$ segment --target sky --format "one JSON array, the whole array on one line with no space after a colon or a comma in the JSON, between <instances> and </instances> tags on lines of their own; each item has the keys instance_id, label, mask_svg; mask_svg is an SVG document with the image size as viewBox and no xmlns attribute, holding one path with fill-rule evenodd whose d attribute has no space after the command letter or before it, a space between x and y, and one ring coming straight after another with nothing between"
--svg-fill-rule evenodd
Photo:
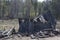
<instances>
[{"instance_id":1,"label":"sky","mask_svg":"<svg viewBox=\"0 0 60 40\"><path fill-rule=\"evenodd\" d=\"M38 2L43 2L45 0L38 0Z\"/></svg>"}]
</instances>

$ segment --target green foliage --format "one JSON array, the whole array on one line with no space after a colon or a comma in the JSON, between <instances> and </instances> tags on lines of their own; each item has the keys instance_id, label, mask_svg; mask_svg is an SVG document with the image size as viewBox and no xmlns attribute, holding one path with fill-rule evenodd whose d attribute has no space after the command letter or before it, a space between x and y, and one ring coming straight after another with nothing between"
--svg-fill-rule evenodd
<instances>
[{"instance_id":1,"label":"green foliage","mask_svg":"<svg viewBox=\"0 0 60 40\"><path fill-rule=\"evenodd\" d=\"M1 13L0 18L6 17L4 16L8 16L8 11L9 13L8 9L8 6L6 1L4 0L2 1L0 1L1 2L0 9L1 7L0 11L0 15Z\"/></svg>"}]
</instances>

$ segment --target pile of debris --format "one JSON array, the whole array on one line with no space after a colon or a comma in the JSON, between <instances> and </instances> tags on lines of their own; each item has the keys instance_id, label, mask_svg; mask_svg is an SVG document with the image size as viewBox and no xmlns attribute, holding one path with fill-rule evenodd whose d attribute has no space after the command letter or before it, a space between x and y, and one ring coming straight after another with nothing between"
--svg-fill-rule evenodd
<instances>
[{"instance_id":1,"label":"pile of debris","mask_svg":"<svg viewBox=\"0 0 60 40\"><path fill-rule=\"evenodd\" d=\"M16 33L14 27L12 28L4 31L0 31L0 38L8 37L11 36L11 35Z\"/></svg>"},{"instance_id":2,"label":"pile of debris","mask_svg":"<svg viewBox=\"0 0 60 40\"><path fill-rule=\"evenodd\" d=\"M55 18L51 13L42 14L37 17L34 18L34 19L22 19L21 20L19 19L19 26L21 27L19 28L19 32L23 37L25 35L31 36L33 38L34 36L39 36L39 37L47 37L47 36L53 36L56 35L57 33L60 33L58 31L56 31L56 25L57 23L56 22L57 22ZM32 36L33 36L33 37Z\"/></svg>"}]
</instances>

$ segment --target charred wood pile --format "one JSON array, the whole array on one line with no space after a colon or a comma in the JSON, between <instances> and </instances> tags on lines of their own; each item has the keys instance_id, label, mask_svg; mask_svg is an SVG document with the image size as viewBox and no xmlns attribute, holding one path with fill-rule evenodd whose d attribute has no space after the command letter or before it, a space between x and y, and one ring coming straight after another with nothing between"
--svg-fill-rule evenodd
<instances>
[{"instance_id":1,"label":"charred wood pile","mask_svg":"<svg viewBox=\"0 0 60 40\"><path fill-rule=\"evenodd\" d=\"M47 14L42 14L38 16L33 19L27 20L29 19L19 19L19 27L20 25L19 29L19 33L23 36L28 36L26 35L31 36L31 38L38 36L39 37L43 37L54 36L59 33L58 32L57 30L56 32L56 23L57 25L56 21L57 22L54 16L50 13L45 13Z\"/></svg>"}]
</instances>

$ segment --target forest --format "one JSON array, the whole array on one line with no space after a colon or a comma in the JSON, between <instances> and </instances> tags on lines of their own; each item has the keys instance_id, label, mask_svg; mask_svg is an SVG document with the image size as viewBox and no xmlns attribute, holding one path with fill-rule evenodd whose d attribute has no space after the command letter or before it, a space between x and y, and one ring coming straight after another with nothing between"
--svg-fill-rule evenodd
<instances>
[{"instance_id":1,"label":"forest","mask_svg":"<svg viewBox=\"0 0 60 40\"><path fill-rule=\"evenodd\" d=\"M21 18L33 18L41 14L46 13L48 12L46 11L50 11L50 13L52 13L58 21L60 18L60 0L46 0L42 2L38 2L37 0L0 0L0 19L8 19Z\"/></svg>"}]
</instances>

